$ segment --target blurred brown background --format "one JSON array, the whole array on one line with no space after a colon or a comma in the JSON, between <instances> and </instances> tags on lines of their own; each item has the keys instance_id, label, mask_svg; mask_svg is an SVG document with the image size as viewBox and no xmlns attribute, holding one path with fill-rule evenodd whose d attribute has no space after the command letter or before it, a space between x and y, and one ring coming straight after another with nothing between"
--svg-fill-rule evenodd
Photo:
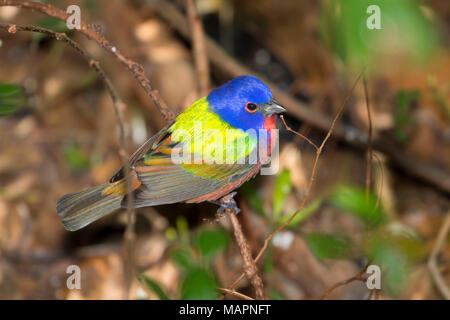
<instances>
[{"instance_id":1,"label":"blurred brown background","mask_svg":"<svg viewBox=\"0 0 450 320\"><path fill-rule=\"evenodd\" d=\"M197 4L207 34L235 59L311 109L329 117L334 115L361 69L362 62L367 63L367 79L372 116L373 137L379 145L391 145L403 160L410 159L437 172L439 183L423 180L385 152L373 151L370 201L365 203L366 160L365 149L348 143L348 137L333 137L326 146L305 215L273 240L259 266L268 299L317 299L333 284L356 275L371 258L382 270L382 288L373 294L362 281L354 281L333 291L327 298L342 299L441 299L446 297L429 272L428 261L445 219L449 216L450 152L450 54L449 49L450 1L400 1L394 6L380 0L383 33L366 37L363 23L370 16L363 10L364 0L350 11L341 1L199 0ZM61 195L106 182L120 166L117 118L103 83L80 55L64 43L36 33L18 32L12 35L0 29L0 85L15 85L19 90L10 110L1 109L0 128L0 299L123 299L123 235L127 217L122 211L74 233L65 231L54 209L57 200ZM216 206L210 204L176 205L136 209L136 271L148 280L133 280L131 298L163 298L155 286L170 298L218 298L214 287L228 287L242 271L242 262L227 219L213 223ZM190 42L177 32L175 25L160 12L167 3L185 16L184 1L85 1L47 1L62 10L71 4L80 5L82 20L98 25L104 35L126 55L142 64L153 85L177 114L199 98ZM285 130L280 121L280 175L259 176L240 189L237 199L242 211L239 217L252 249L256 253L269 233L299 207L307 186L315 151L308 143ZM0 7L0 22L37 25L66 33L98 59L124 101L128 152L132 151L166 124L158 110L130 73L109 54L75 31L68 31L63 23L38 13L12 7ZM347 133L367 132L369 124L363 87L361 82L356 88L340 121ZM286 117L288 124L319 144L326 133L291 111ZM449 236L444 234L444 245L437 258L442 287L450 284L450 255ZM67 266L81 266L81 290L69 290L66 285ZM216 64L211 64L211 77L214 87L236 76ZM244 279L236 290L253 296L251 285Z\"/></svg>"}]
</instances>

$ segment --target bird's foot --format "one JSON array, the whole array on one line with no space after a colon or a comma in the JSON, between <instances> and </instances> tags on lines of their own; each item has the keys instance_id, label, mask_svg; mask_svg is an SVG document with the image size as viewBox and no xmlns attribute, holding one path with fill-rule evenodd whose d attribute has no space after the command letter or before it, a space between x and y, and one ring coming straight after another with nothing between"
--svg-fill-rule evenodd
<instances>
[{"instance_id":1,"label":"bird's foot","mask_svg":"<svg viewBox=\"0 0 450 320\"><path fill-rule=\"evenodd\" d=\"M237 192L233 192L225 196L218 201L220 206L217 211L217 214L220 215L224 216L227 209L234 211L235 214L238 214L240 211L234 199L233 199Z\"/></svg>"},{"instance_id":2,"label":"bird's foot","mask_svg":"<svg viewBox=\"0 0 450 320\"><path fill-rule=\"evenodd\" d=\"M218 205L219 207L217 210L215 220L217 222L221 219L225 217L226 217L226 210L228 209L235 212L237 215L240 211L234 199L233 198L237 193L238 192L233 192L229 194L218 200L211 200L208 202Z\"/></svg>"}]
</instances>

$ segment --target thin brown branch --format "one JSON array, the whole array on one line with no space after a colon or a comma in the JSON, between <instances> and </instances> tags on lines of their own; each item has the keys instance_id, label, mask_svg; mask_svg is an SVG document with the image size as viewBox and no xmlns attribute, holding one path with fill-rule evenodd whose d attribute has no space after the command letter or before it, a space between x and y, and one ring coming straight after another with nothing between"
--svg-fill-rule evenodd
<instances>
[{"instance_id":1,"label":"thin brown branch","mask_svg":"<svg viewBox=\"0 0 450 320\"><path fill-rule=\"evenodd\" d=\"M307 137L304 135L294 130L286 124L285 120L283 115L280 115L280 117L286 129L287 130L299 136L305 140L311 145L315 148L316 152L319 148L319 147Z\"/></svg>"},{"instance_id":2,"label":"thin brown branch","mask_svg":"<svg viewBox=\"0 0 450 320\"><path fill-rule=\"evenodd\" d=\"M363 82L365 97L366 106L368 118L368 138L366 156L366 178L365 182L366 192L366 200L368 199L371 187L372 167L372 156L373 152L372 147L373 134L372 125L372 120L371 111L369 103L369 96L367 82L365 75L363 78Z\"/></svg>"},{"instance_id":3,"label":"thin brown branch","mask_svg":"<svg viewBox=\"0 0 450 320\"><path fill-rule=\"evenodd\" d=\"M363 269L356 275L350 278L336 283L327 289L325 291L320 297L319 300L324 300L331 292L337 288L345 285L354 281L361 281L365 282L367 280L364 276L365 272L366 274L367 269L372 262L373 261L369 260Z\"/></svg>"},{"instance_id":4,"label":"thin brown branch","mask_svg":"<svg viewBox=\"0 0 450 320\"><path fill-rule=\"evenodd\" d=\"M450 211L449 211L439 232L437 238L436 242L434 246L431 254L428 261L428 267L431 275L435 283L437 288L440 293L445 299L450 300L450 290L443 277L439 270L437 262L439 254L445 245L447 236L450 230Z\"/></svg>"},{"instance_id":5,"label":"thin brown branch","mask_svg":"<svg viewBox=\"0 0 450 320\"><path fill-rule=\"evenodd\" d=\"M384 182L384 166L382 161L379 156L375 153L374 152L373 156L377 161L379 168L381 177L380 182L378 193L374 210L376 210L378 207L379 206L382 195L383 186Z\"/></svg>"},{"instance_id":6,"label":"thin brown branch","mask_svg":"<svg viewBox=\"0 0 450 320\"><path fill-rule=\"evenodd\" d=\"M330 116L303 103L297 100L260 75L239 62L233 57L228 54L211 38L205 35L205 39L208 57L212 65L220 71L233 77L245 74L253 74L268 84L277 100L285 107L291 115L315 127L324 131L328 131L331 120ZM444 192L450 195L450 175L444 170L436 166L411 157L406 157L402 151L394 144L384 140L373 140L373 148L387 155L390 161L401 169L406 173L422 180ZM149 0L148 2L159 16L168 22L182 36L186 39L191 39L188 24L183 14L172 4L168 1L158 0ZM337 125L334 131L334 135L339 139L354 147L365 150L367 147L368 139L365 134L349 126Z\"/></svg>"},{"instance_id":7,"label":"thin brown branch","mask_svg":"<svg viewBox=\"0 0 450 320\"><path fill-rule=\"evenodd\" d=\"M131 72L148 95L159 109L160 112L167 122L171 122L175 117L173 113L164 101L160 96L158 91L153 88L143 69L142 65L123 55L119 49L110 42L92 26L81 20L79 32L86 36L87 38L96 42L103 48L110 53ZM65 11L44 3L15 0L0 0L0 6L13 6L36 11L61 20L65 22L69 16Z\"/></svg>"},{"instance_id":8,"label":"thin brown branch","mask_svg":"<svg viewBox=\"0 0 450 320\"><path fill-rule=\"evenodd\" d=\"M120 107L122 104L114 90L111 82L100 67L97 61L84 51L80 51L81 47L77 45L75 48L81 53L85 52L90 58L90 65L94 68L105 83L112 98L116 113L119 120L121 149L119 153L124 166L126 180L127 198L127 227L124 235L125 239L125 298L129 298L129 290L133 278L134 260L134 223L135 219L134 212L133 195L131 191L130 169L128 165L127 154L125 150L125 136L123 123L123 119ZM93 40L110 53L132 73L142 87L158 108L164 119L169 123L173 121L175 116L161 97L158 91L153 88L149 80L146 76L142 65L124 56L121 51L96 30L95 26L91 26L81 20L79 32L89 39ZM36 11L61 20L66 22L69 17L67 13L50 5L36 2L12 0L0 0L0 6L13 6ZM73 46L73 42L64 34L63 39ZM9 31L16 31L14 28Z\"/></svg>"},{"instance_id":9,"label":"thin brown branch","mask_svg":"<svg viewBox=\"0 0 450 320\"><path fill-rule=\"evenodd\" d=\"M305 194L300 205L299 209L291 215L287 221L280 226L267 237L264 242L263 246L258 253L255 259L255 263L259 260L267 248L272 238L278 233L288 226L289 224L295 217L304 207L309 197L316 174L317 173L318 163L320 156L326 143L332 134L336 124L342 113L354 90L362 75L362 72L356 80L353 85L351 89L345 98L337 113L334 118L326 135L318 149L317 149L310 178L306 189ZM230 287L230 289L234 289L237 285L244 277L244 272L234 281Z\"/></svg>"},{"instance_id":10,"label":"thin brown branch","mask_svg":"<svg viewBox=\"0 0 450 320\"><path fill-rule=\"evenodd\" d=\"M368 299L369 300L378 300L379 298L379 296L380 290L374 289L372 289L369 294Z\"/></svg>"},{"instance_id":11,"label":"thin brown branch","mask_svg":"<svg viewBox=\"0 0 450 320\"><path fill-rule=\"evenodd\" d=\"M126 139L122 109L125 109L125 105L120 99L111 81L102 68L97 60L89 53L85 50L76 42L71 39L64 33L58 33L48 29L35 26L29 26L0 23L0 29L6 30L9 33L14 34L18 31L35 32L45 34L59 41L63 41L77 51L88 63L89 67L93 68L104 83L112 100L114 109L118 119L119 131L120 148L119 152L122 163L125 170L127 198L127 228L125 234L126 251L125 276L125 297L128 298L128 293L131 286L131 280L133 276L134 262L133 248L134 240L134 202L130 176L130 169L128 165L128 155L126 151Z\"/></svg>"},{"instance_id":12,"label":"thin brown branch","mask_svg":"<svg viewBox=\"0 0 450 320\"><path fill-rule=\"evenodd\" d=\"M232 224L236 241L240 249L241 256L243 261L245 275L246 275L255 289L256 295L256 299L260 300L264 299L263 287L263 283L260 277L259 277L257 268L250 249L246 239L242 231L242 228L234 210L227 208L225 210ZM221 203L234 201L232 198L234 194L229 194L220 199ZM234 291L232 288L230 291Z\"/></svg>"},{"instance_id":13,"label":"thin brown branch","mask_svg":"<svg viewBox=\"0 0 450 320\"><path fill-rule=\"evenodd\" d=\"M204 30L203 27L203 23L195 2L195 0L185 0L192 41L193 52L196 70L200 96L206 96L210 89L210 79L209 62L206 50Z\"/></svg>"},{"instance_id":14,"label":"thin brown branch","mask_svg":"<svg viewBox=\"0 0 450 320\"><path fill-rule=\"evenodd\" d=\"M224 294L229 294L237 297L241 299L248 300L254 300L254 299L248 296L233 290L231 290L224 288L218 288L219 291Z\"/></svg>"}]
</instances>

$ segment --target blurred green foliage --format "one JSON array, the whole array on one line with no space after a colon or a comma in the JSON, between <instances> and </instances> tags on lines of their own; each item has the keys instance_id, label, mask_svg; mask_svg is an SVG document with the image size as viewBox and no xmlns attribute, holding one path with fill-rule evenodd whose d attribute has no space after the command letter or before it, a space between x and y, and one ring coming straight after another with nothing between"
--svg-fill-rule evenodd
<instances>
[{"instance_id":1,"label":"blurred green foliage","mask_svg":"<svg viewBox=\"0 0 450 320\"><path fill-rule=\"evenodd\" d=\"M322 203L323 199L322 197L318 197L312 202L301 210L296 215L291 221L288 226L288 228L293 228L297 227L300 223L309 217L309 216L318 211ZM284 215L283 215L279 221L280 225L284 224L297 210L296 210L288 214Z\"/></svg>"},{"instance_id":2,"label":"blurred green foliage","mask_svg":"<svg viewBox=\"0 0 450 320\"><path fill-rule=\"evenodd\" d=\"M399 54L404 57L411 58L415 61L420 61L426 59L437 49L439 41L439 34L436 27L430 21L421 7L421 1L411 0L335 0L324 2L322 9L320 30L323 41L336 53L345 64L359 69L363 66L375 66L380 59ZM379 7L380 29L369 29L366 21L372 22L376 11L368 10L373 4Z\"/></svg>"},{"instance_id":3,"label":"blurred green foliage","mask_svg":"<svg viewBox=\"0 0 450 320\"><path fill-rule=\"evenodd\" d=\"M196 300L198 299L203 300L216 299L218 296L216 289L216 281L213 275L209 271L204 268L198 267L194 268L186 269L186 272L182 281L181 290L181 298L188 300Z\"/></svg>"},{"instance_id":4,"label":"blurred green foliage","mask_svg":"<svg viewBox=\"0 0 450 320\"><path fill-rule=\"evenodd\" d=\"M94 13L98 11L98 2L97 4L95 0L83 0L83 9L90 13Z\"/></svg>"},{"instance_id":5,"label":"blurred green foliage","mask_svg":"<svg viewBox=\"0 0 450 320\"><path fill-rule=\"evenodd\" d=\"M228 244L229 239L228 235L224 230L220 229L213 230L204 230L200 232L196 239L196 245L199 249L202 255L207 258L212 257L219 252L225 248Z\"/></svg>"},{"instance_id":6,"label":"blurred green foliage","mask_svg":"<svg viewBox=\"0 0 450 320\"><path fill-rule=\"evenodd\" d=\"M400 293L401 290L407 282L408 276L408 270L410 267L406 255L400 250L395 247L387 245L382 245L376 247L372 253L372 255L376 264L381 266L382 274L382 287L385 291L394 296Z\"/></svg>"},{"instance_id":7,"label":"blurred green foliage","mask_svg":"<svg viewBox=\"0 0 450 320\"><path fill-rule=\"evenodd\" d=\"M189 237L190 237L187 219L183 216L179 216L176 220L176 228L180 239L183 244L188 244L189 242Z\"/></svg>"},{"instance_id":8,"label":"blurred green foliage","mask_svg":"<svg viewBox=\"0 0 450 320\"><path fill-rule=\"evenodd\" d=\"M56 18L50 17L45 17L41 19L35 24L39 27L49 29L60 33L64 32L67 33L70 31L67 27L66 23L63 21ZM32 41L36 43L37 43L46 38L50 36L43 33L36 32L32 32L31 37Z\"/></svg>"},{"instance_id":9,"label":"blurred green foliage","mask_svg":"<svg viewBox=\"0 0 450 320\"><path fill-rule=\"evenodd\" d=\"M245 183L239 190L242 194L251 207L253 209L258 213L265 217L267 217L267 215L265 211L261 197L259 195L257 190L252 182L252 181Z\"/></svg>"},{"instance_id":10,"label":"blurred green foliage","mask_svg":"<svg viewBox=\"0 0 450 320\"><path fill-rule=\"evenodd\" d=\"M413 263L426 259L427 255L427 250L419 236L413 230L399 223L392 223L378 229L373 233L366 234L365 239L365 252L367 256L373 259L373 263L379 265L382 271L382 287L384 291L394 297L396 297L408 283L409 275L410 275Z\"/></svg>"},{"instance_id":11,"label":"blurred green foliage","mask_svg":"<svg viewBox=\"0 0 450 320\"><path fill-rule=\"evenodd\" d=\"M312 233L304 233L305 238L314 254L321 260L330 259L336 259L345 258L349 255L351 248L351 240L347 237L343 235L337 234L329 234L323 233L316 232Z\"/></svg>"},{"instance_id":12,"label":"blurred green foliage","mask_svg":"<svg viewBox=\"0 0 450 320\"><path fill-rule=\"evenodd\" d=\"M426 248L418 235L410 228L396 221L390 221L384 212L381 205L376 206L376 196L371 193L367 197L364 189L357 186L345 185L338 185L333 191L329 197L330 203L346 213L350 213L365 224L366 228L362 234L361 245L354 248L359 250L355 254L373 259L372 264L380 266L382 273L382 289L387 293L395 297L407 285L412 263L417 262L426 257ZM328 244L320 241L321 248L326 254L333 244ZM312 245L312 248L318 257L322 257L317 252L317 243ZM334 258L330 256L327 258Z\"/></svg>"},{"instance_id":13,"label":"blurred green foliage","mask_svg":"<svg viewBox=\"0 0 450 320\"><path fill-rule=\"evenodd\" d=\"M411 262L416 262L425 259L427 255L427 249L423 244L422 240L414 230L398 222L392 222L366 234L364 241L364 250L369 257L378 249L376 248L386 246L393 247L405 254Z\"/></svg>"},{"instance_id":14,"label":"blurred green foliage","mask_svg":"<svg viewBox=\"0 0 450 320\"><path fill-rule=\"evenodd\" d=\"M188 270L193 268L196 267L196 263L194 259L193 255L191 252L191 247L182 246L180 247L175 247L173 251L171 257L174 262L179 266L184 269Z\"/></svg>"},{"instance_id":15,"label":"blurred green foliage","mask_svg":"<svg viewBox=\"0 0 450 320\"><path fill-rule=\"evenodd\" d=\"M354 215L361 219L368 227L375 227L381 224L385 219L385 215L380 204L377 205L377 197L372 193L367 194L363 188L347 185L338 185L330 195L329 200L333 205L344 211Z\"/></svg>"},{"instance_id":16,"label":"blurred green foliage","mask_svg":"<svg viewBox=\"0 0 450 320\"><path fill-rule=\"evenodd\" d=\"M413 105L419 100L420 96L420 92L417 90L407 90L403 91L399 91L396 96L395 100L394 117L394 130L395 138L397 142L402 143L406 142L408 137L408 133L409 129L413 126L412 109Z\"/></svg>"},{"instance_id":17,"label":"blurred green foliage","mask_svg":"<svg viewBox=\"0 0 450 320\"><path fill-rule=\"evenodd\" d=\"M270 290L269 297L271 300L285 300L285 299L280 293L275 290L271 289L273 290Z\"/></svg>"},{"instance_id":18,"label":"blurred green foliage","mask_svg":"<svg viewBox=\"0 0 450 320\"><path fill-rule=\"evenodd\" d=\"M277 221L280 217L281 212L284 206L285 201L290 192L292 188L292 184L290 176L290 170L285 169L277 176L272 196L273 214L274 221Z\"/></svg>"},{"instance_id":19,"label":"blurred green foliage","mask_svg":"<svg viewBox=\"0 0 450 320\"><path fill-rule=\"evenodd\" d=\"M22 89L21 87L13 84L4 83L0 83L0 94L2 98L6 98L8 97L15 96L21 93Z\"/></svg>"},{"instance_id":20,"label":"blurred green foliage","mask_svg":"<svg viewBox=\"0 0 450 320\"><path fill-rule=\"evenodd\" d=\"M283 169L276 178L273 190L272 191L272 206L271 210L269 209L270 214L267 214L263 204L264 202L254 186L251 182L245 184L240 190L246 200L250 205L252 209L269 219L270 223L275 227L284 224L297 210L286 212L286 199L292 191L292 185L291 174L289 170ZM319 197L309 204L304 207L293 219L288 226L290 228L295 228L303 221L318 210L322 202L322 198Z\"/></svg>"},{"instance_id":21,"label":"blurred green foliage","mask_svg":"<svg viewBox=\"0 0 450 320\"><path fill-rule=\"evenodd\" d=\"M273 252L273 246L269 245L266 250L266 252L264 258L264 262L263 267L264 265L264 271L266 274L270 274L273 270L274 269Z\"/></svg>"},{"instance_id":22,"label":"blurred green foliage","mask_svg":"<svg viewBox=\"0 0 450 320\"><path fill-rule=\"evenodd\" d=\"M149 289L155 293L161 301L162 300L169 300L169 298L162 288L161 288L159 284L142 273L138 278L139 281Z\"/></svg>"},{"instance_id":23,"label":"blurred green foliage","mask_svg":"<svg viewBox=\"0 0 450 320\"><path fill-rule=\"evenodd\" d=\"M431 95L433 99L437 105L441 110L447 121L450 120L450 107L449 102L446 95L446 90L448 89L443 88L439 88L439 86L438 81L436 75L429 75L427 80Z\"/></svg>"},{"instance_id":24,"label":"blurred green foliage","mask_svg":"<svg viewBox=\"0 0 450 320\"><path fill-rule=\"evenodd\" d=\"M89 169L91 163L89 157L80 147L77 143L73 143L66 146L64 150L64 154L65 162L69 168L73 172L80 172Z\"/></svg>"},{"instance_id":25,"label":"blurred green foliage","mask_svg":"<svg viewBox=\"0 0 450 320\"><path fill-rule=\"evenodd\" d=\"M0 83L0 116L6 116L10 115L14 113L21 107L23 107L26 101L24 92L23 88L19 86L14 84L4 83Z\"/></svg>"},{"instance_id":26,"label":"blurred green foliage","mask_svg":"<svg viewBox=\"0 0 450 320\"><path fill-rule=\"evenodd\" d=\"M166 235L172 243L171 252L171 259L180 268L181 274L181 282L179 296L182 299L192 300L193 299L215 299L218 297L216 280L215 276L211 271L211 267L214 257L228 246L229 240L229 235L225 230L218 228L199 229L193 234L189 232L189 228L185 217L181 216L176 219L175 227L167 228ZM164 297L162 289L153 281L149 282L140 280L149 290L154 291L161 300Z\"/></svg>"},{"instance_id":27,"label":"blurred green foliage","mask_svg":"<svg viewBox=\"0 0 450 320\"><path fill-rule=\"evenodd\" d=\"M302 210L298 214L288 226L295 232L301 222L319 210L324 203L331 205L362 222L361 233L356 236L332 232L301 232L311 250L320 261L332 259L373 259L372 263L380 266L382 273L382 289L393 297L397 296L407 284L412 264L426 258L427 250L422 241L413 230L396 221L390 221L376 195L358 186L352 185L338 184L327 197L318 197ZM195 233L190 232L185 217L178 217L174 227L167 228L166 235L173 244L171 254L172 260L179 266L182 276L179 297L183 299L214 299L218 297L216 280L211 268L214 257L226 248L229 242L229 235L225 230L218 228L198 229ZM252 208L263 214L274 229L285 222L294 212L287 213L285 207L286 198L294 191L289 170L283 170L276 179L273 190L272 205L268 210L262 205L263 201L253 185L247 184L244 188L243 192ZM263 261L265 275L271 274L275 268L273 244L269 244ZM148 283L147 287L163 299L164 295L155 283ZM285 299L277 292L271 289L268 295L273 299Z\"/></svg>"}]
</instances>

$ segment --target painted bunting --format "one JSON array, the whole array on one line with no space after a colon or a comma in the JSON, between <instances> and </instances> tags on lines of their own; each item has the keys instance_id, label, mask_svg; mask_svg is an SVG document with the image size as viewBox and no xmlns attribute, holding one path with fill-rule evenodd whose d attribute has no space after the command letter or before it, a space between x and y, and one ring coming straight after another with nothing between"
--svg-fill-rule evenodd
<instances>
[{"instance_id":1,"label":"painted bunting","mask_svg":"<svg viewBox=\"0 0 450 320\"><path fill-rule=\"evenodd\" d=\"M216 201L232 191L257 174L263 165L270 157L276 132L276 115L286 110L273 99L271 91L264 83L252 76L240 76L215 89L206 97L200 99L180 114L172 124L168 125L147 141L131 156L129 162L131 185L134 195L134 204L135 208L180 202L193 203L208 201ZM121 207L126 207L126 183L123 167L105 184L63 196L57 203L56 210L61 217L64 227L71 231L77 230Z\"/></svg>"}]
</instances>

